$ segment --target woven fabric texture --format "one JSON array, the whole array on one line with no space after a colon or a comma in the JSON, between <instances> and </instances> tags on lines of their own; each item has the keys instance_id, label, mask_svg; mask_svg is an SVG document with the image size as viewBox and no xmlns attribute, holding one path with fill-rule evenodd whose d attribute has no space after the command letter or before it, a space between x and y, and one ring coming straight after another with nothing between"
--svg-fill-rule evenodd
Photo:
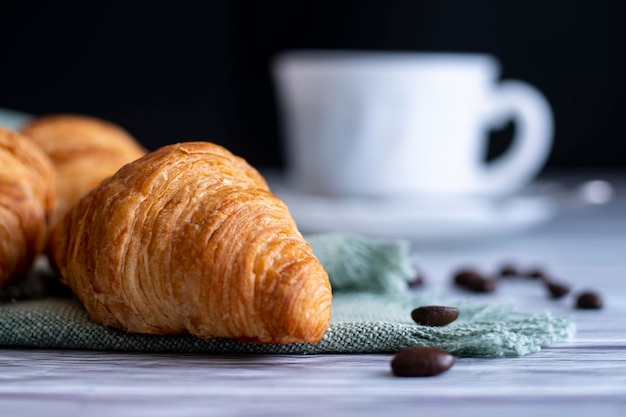
<instances>
[{"instance_id":1,"label":"woven fabric texture","mask_svg":"<svg viewBox=\"0 0 626 417\"><path fill-rule=\"evenodd\" d=\"M245 343L221 338L202 340L189 335L163 336L128 334L118 330L104 327L91 321L81 304L73 298L52 296L45 285L37 280L37 275L21 288L7 289L0 305L0 347L25 347L55 349L77 349L115 351L207 353L317 354L332 353L393 353L412 346L429 346L441 348L457 356L496 357L508 355L519 356L535 352L546 346L567 340L575 333L574 325L570 318L518 313L509 306L465 302L456 305L460 311L459 319L444 327L432 327L415 324L410 317L411 310L416 306L440 303L427 294L408 291L406 284L412 277L415 260L406 241L381 241L353 235L327 234L308 237L316 254L329 272L334 293L332 322L323 339L317 344L306 343L283 345ZM48 272L40 275L49 279Z\"/></svg>"}]
</instances>

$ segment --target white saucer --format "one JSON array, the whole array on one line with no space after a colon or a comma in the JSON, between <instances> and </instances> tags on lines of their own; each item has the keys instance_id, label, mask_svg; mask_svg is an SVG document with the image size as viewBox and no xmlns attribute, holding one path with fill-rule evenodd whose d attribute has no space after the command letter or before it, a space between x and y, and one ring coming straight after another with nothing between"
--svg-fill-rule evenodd
<instances>
[{"instance_id":1,"label":"white saucer","mask_svg":"<svg viewBox=\"0 0 626 417\"><path fill-rule=\"evenodd\" d=\"M557 205L552 199L545 195L522 194L497 200L478 198L459 198L433 201L419 198L397 200L362 198L345 198L306 194L297 191L288 187L279 175L265 175L273 192L286 203L299 228L302 233L333 232L350 232L385 238L407 238L417 243L426 244L455 244L506 236L538 226L554 218L557 212Z\"/></svg>"}]
</instances>

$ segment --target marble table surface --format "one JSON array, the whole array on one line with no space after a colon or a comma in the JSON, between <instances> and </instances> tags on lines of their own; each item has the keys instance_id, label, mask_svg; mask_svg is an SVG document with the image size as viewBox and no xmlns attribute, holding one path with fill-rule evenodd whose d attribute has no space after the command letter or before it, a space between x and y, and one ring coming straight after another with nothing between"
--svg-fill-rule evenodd
<instances>
[{"instance_id":1,"label":"marble table surface","mask_svg":"<svg viewBox=\"0 0 626 417\"><path fill-rule=\"evenodd\" d=\"M561 414L571 416L626 416L626 175L611 176L616 196L609 204L570 207L547 224L506 239L444 248L416 248L427 286L488 303L513 302L520 310L572 316L578 330L573 339L524 357L488 359L458 358L450 370L436 377L422 378L399 378L392 375L390 365L391 355L313 355L309 356L249 355L189 355L13 349L0 349L0 416L8 416L279 416L537 416ZM512 280L501 284L495 294L480 295L455 293L450 284L451 272L462 264L493 272L506 260L524 267L540 266L552 276L571 285L573 294L557 301L548 298L543 287L527 280ZM602 310L578 310L573 307L574 294L585 289L596 290L606 303ZM578 178L570 176L573 185Z\"/></svg>"}]
</instances>

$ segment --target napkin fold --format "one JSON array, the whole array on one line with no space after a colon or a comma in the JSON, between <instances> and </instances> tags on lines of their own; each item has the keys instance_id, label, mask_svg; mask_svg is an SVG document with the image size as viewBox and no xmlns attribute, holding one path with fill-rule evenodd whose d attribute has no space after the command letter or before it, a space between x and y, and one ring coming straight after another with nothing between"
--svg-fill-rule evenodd
<instances>
[{"instance_id":1,"label":"napkin fold","mask_svg":"<svg viewBox=\"0 0 626 417\"><path fill-rule=\"evenodd\" d=\"M300 343L286 345L245 343L230 339L216 338L205 340L189 335L164 336L132 334L99 325L91 321L86 311L76 299L60 295L45 266L39 266L21 286L5 289L0 300L0 347L20 347L117 351L199 353L254 353L295 354L352 353L394 353L410 346L429 346L441 348L457 356L490 357L525 355L570 338L575 330L573 322L567 317L555 317L549 314L521 314L508 305L467 302L452 304L460 309L459 319L447 326L432 327L415 324L410 317L411 310L421 305L438 304L442 301L424 292L409 290L407 283L414 278L416 264L409 243L403 240L379 240L351 234L333 233L307 236L316 254L329 273L334 297L331 323L323 339L317 344Z\"/></svg>"}]
</instances>

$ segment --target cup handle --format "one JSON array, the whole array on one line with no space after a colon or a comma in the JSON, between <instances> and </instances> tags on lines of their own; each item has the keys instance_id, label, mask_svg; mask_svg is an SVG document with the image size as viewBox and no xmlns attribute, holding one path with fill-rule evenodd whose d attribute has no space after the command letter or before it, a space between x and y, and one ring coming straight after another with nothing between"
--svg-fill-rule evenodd
<instances>
[{"instance_id":1,"label":"cup handle","mask_svg":"<svg viewBox=\"0 0 626 417\"><path fill-rule=\"evenodd\" d=\"M492 195L505 194L518 190L528 183L541 169L547 160L552 146L554 125L552 111L546 98L533 86L518 80L506 80L501 82L490 101L491 106L488 111L491 126L502 125L511 119L515 124L516 132L510 146L504 154L488 164L481 181L481 189L483 193Z\"/></svg>"}]
</instances>

